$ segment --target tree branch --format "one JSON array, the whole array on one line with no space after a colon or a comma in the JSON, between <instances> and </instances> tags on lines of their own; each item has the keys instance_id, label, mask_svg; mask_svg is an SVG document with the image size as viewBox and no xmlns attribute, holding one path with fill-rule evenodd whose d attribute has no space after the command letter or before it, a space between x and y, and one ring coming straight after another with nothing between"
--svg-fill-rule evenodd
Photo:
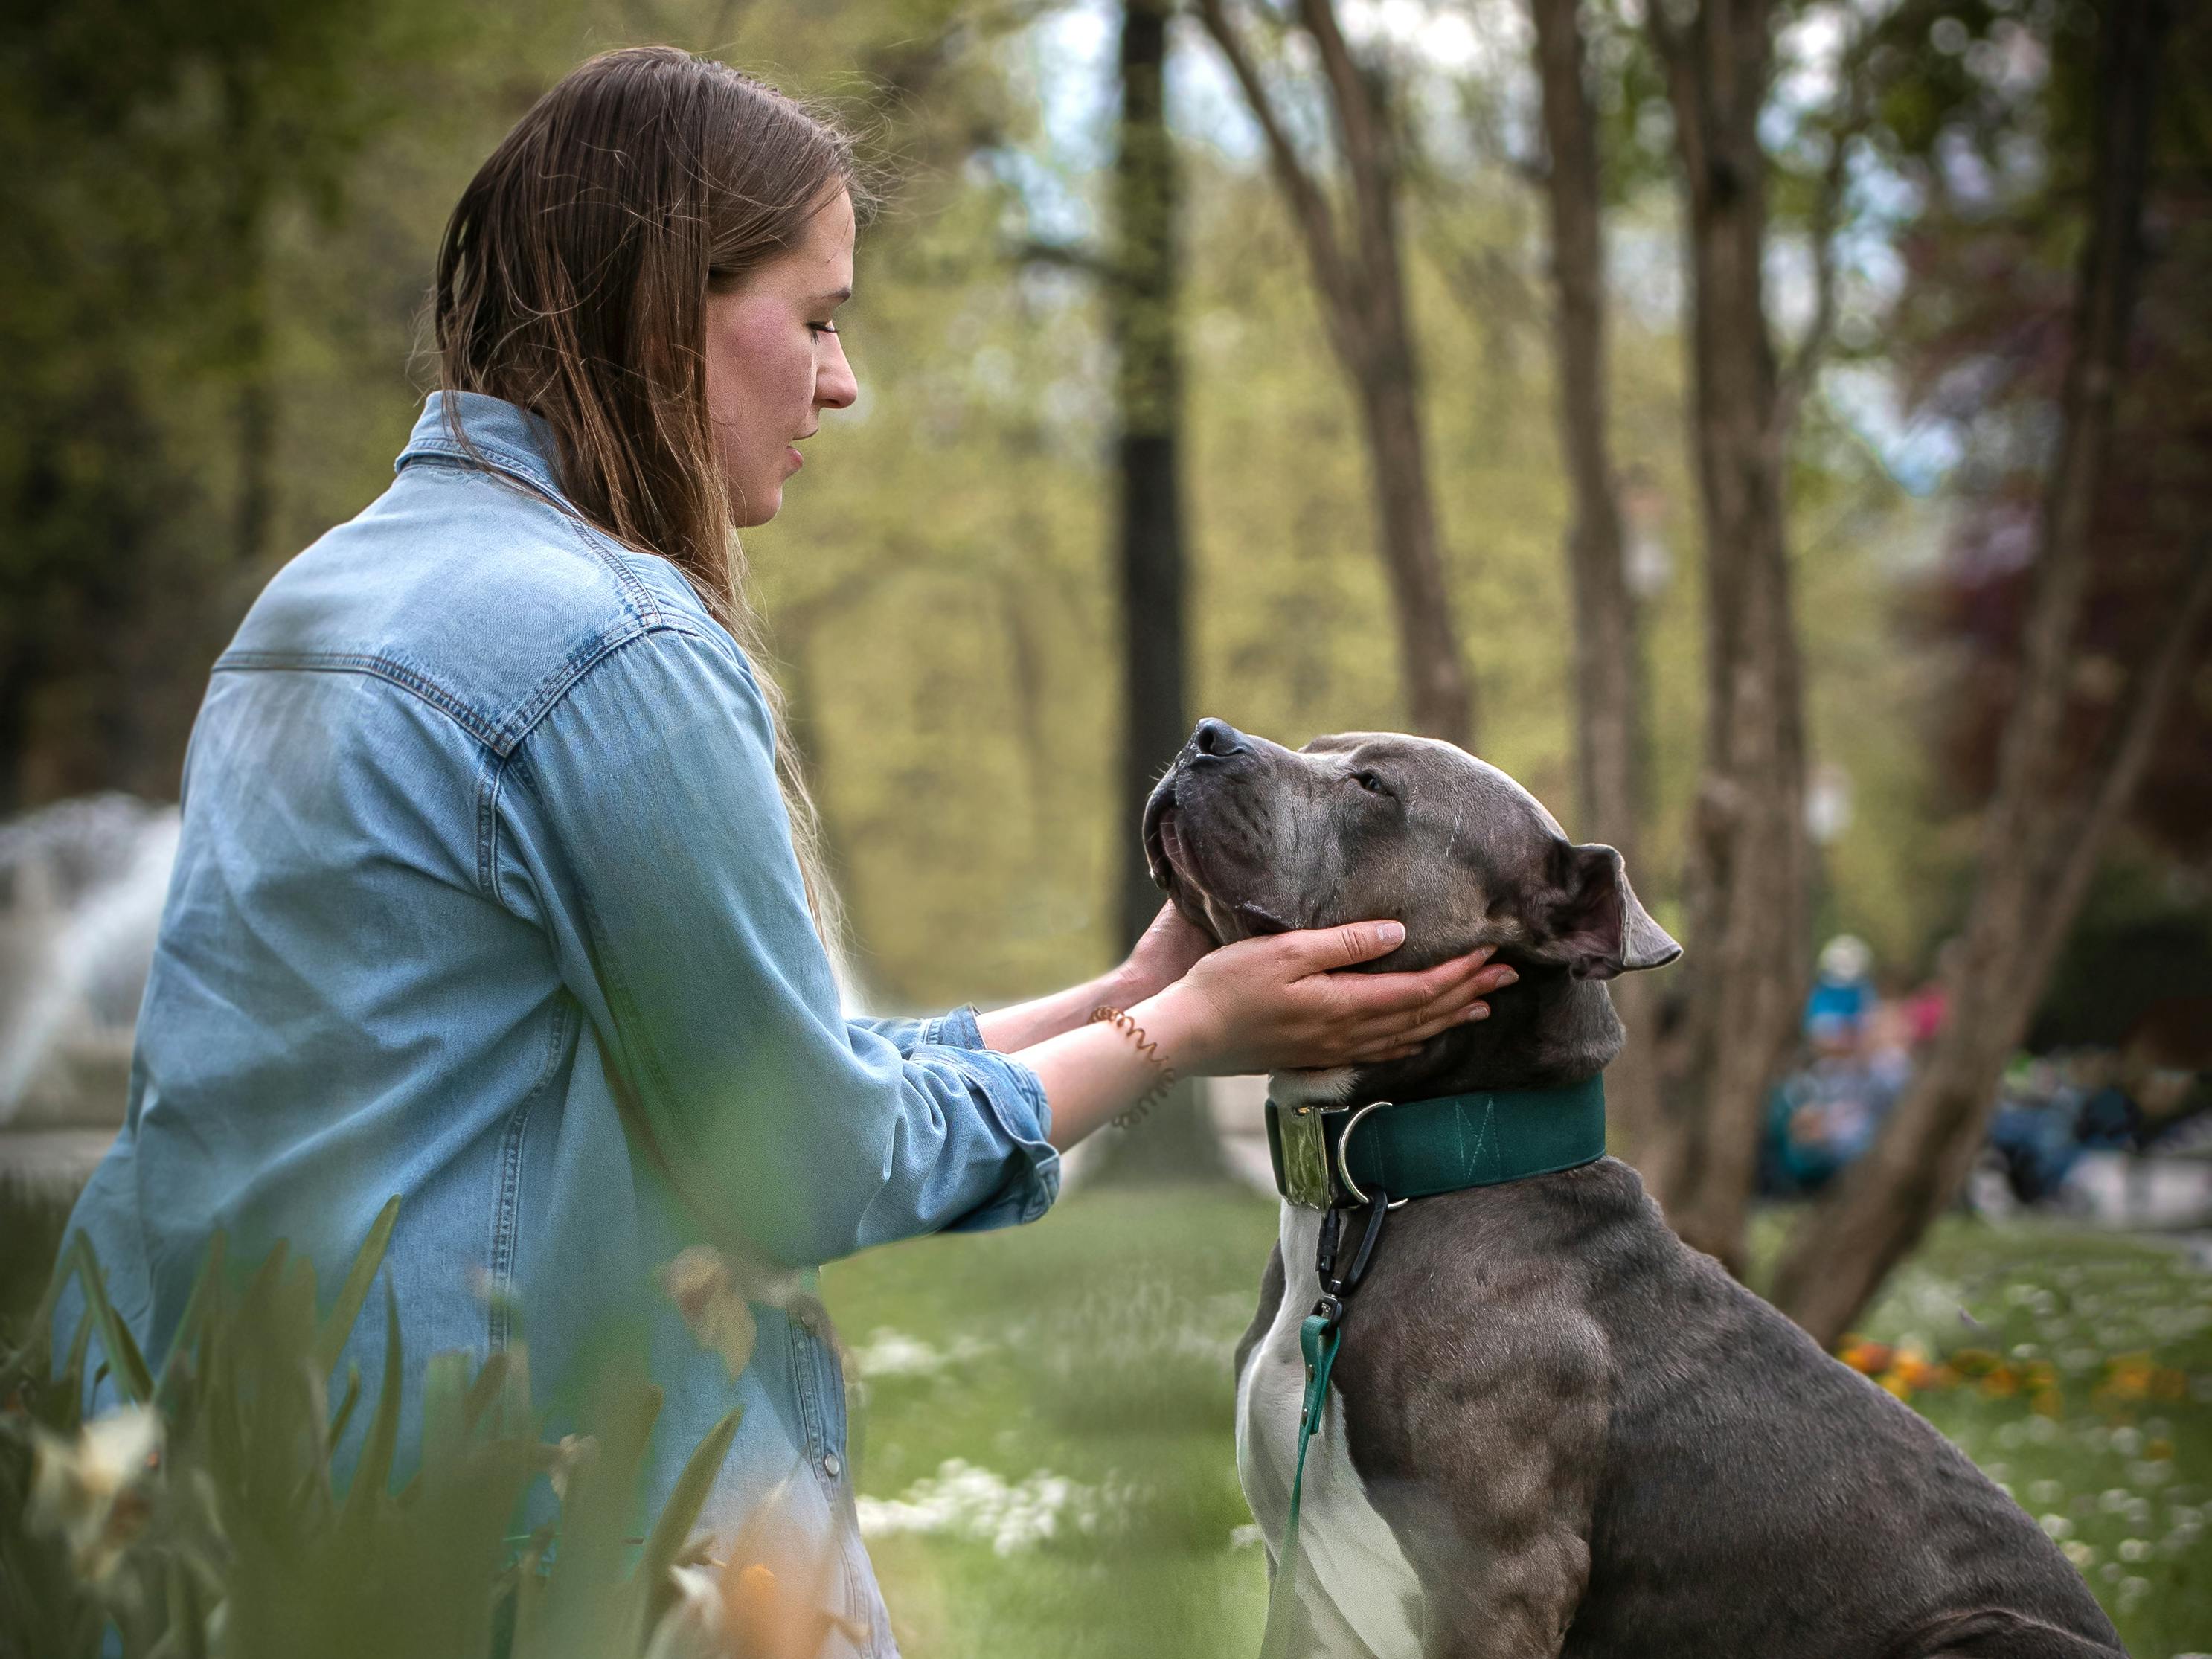
<instances>
[{"instance_id":1,"label":"tree branch","mask_svg":"<svg viewBox=\"0 0 2212 1659\"><path fill-rule=\"evenodd\" d=\"M1198 0L1200 18L1226 59L1261 129L1275 172L1304 237L1320 286L1334 310L1347 312L1355 297L1338 245L1334 222L1326 198L1291 143L1272 98L1246 46L1226 15L1223 0Z\"/></svg>"},{"instance_id":2,"label":"tree branch","mask_svg":"<svg viewBox=\"0 0 2212 1659\"><path fill-rule=\"evenodd\" d=\"M1332 0L1299 0L1300 18L1315 43L1330 91L1346 167L1352 186L1354 208L1361 222L1360 248L1370 248L1389 234L1388 224L1379 222L1388 214L1388 138L1380 127L1368 84L1343 35Z\"/></svg>"},{"instance_id":3,"label":"tree branch","mask_svg":"<svg viewBox=\"0 0 2212 1659\"><path fill-rule=\"evenodd\" d=\"M1006 258L1018 264L1039 264L1074 270L1095 278L1107 278L1115 274L1112 260L1097 250L1077 244L1057 243L1035 238L1025 238L1013 243L1006 250Z\"/></svg>"},{"instance_id":4,"label":"tree branch","mask_svg":"<svg viewBox=\"0 0 2212 1659\"><path fill-rule=\"evenodd\" d=\"M1865 82L1868 30L1862 27L1841 53L1839 63L1845 113L1832 136L1831 150L1814 204L1809 233L1814 264L1815 310L1781 374L1773 408L1771 440L1778 451L1786 445L1817 377L1833 332L1837 310L1837 234L1848 182L1848 162L1851 144L1865 132L1871 121L1871 102Z\"/></svg>"},{"instance_id":5,"label":"tree branch","mask_svg":"<svg viewBox=\"0 0 2212 1659\"><path fill-rule=\"evenodd\" d=\"M2021 982L2041 986L2049 963L2056 958L2094 875L2107 835L2132 799L2154 751L2155 740L2189 659L2190 649L2212 604L2212 536L2199 537L2190 556L2195 570L2182 594L2148 667L2138 675L2131 702L2105 745L2110 759L2078 812L2065 816L2054 842L2056 876L2050 886L2044 931L2031 945Z\"/></svg>"},{"instance_id":6,"label":"tree branch","mask_svg":"<svg viewBox=\"0 0 2212 1659\"><path fill-rule=\"evenodd\" d=\"M1705 113L1689 60L1690 46L1665 11L1665 0L1643 0L1646 31L1659 61L1676 128L1676 143L1682 160L1684 177L1694 181L1702 177L1705 166L1706 139Z\"/></svg>"},{"instance_id":7,"label":"tree branch","mask_svg":"<svg viewBox=\"0 0 2212 1659\"><path fill-rule=\"evenodd\" d=\"M2057 750L2068 705L2067 660L2089 580L2091 519L2112 434L2117 389L2124 378L2135 301L2142 209L2148 188L2151 104L2166 11L2161 0L2124 0L2112 7L2100 70L2097 144L2092 223L2083 247L2070 352L2059 404L2065 426L2042 507L2034 584L2021 639L2021 696L2000 740L1996 779L1984 830L1985 857L1998 859L2023 834L2042 797L2041 779Z\"/></svg>"}]
</instances>

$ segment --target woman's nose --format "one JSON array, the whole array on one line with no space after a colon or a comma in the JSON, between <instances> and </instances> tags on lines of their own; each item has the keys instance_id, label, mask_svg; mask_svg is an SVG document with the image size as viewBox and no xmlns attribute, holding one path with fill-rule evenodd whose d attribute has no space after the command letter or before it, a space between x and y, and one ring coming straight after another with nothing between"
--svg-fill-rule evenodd
<instances>
[{"instance_id":1,"label":"woman's nose","mask_svg":"<svg viewBox=\"0 0 2212 1659\"><path fill-rule=\"evenodd\" d=\"M836 335L823 336L827 349L817 368L815 403L818 408L845 410L853 406L858 397L857 380L844 353L842 343Z\"/></svg>"}]
</instances>

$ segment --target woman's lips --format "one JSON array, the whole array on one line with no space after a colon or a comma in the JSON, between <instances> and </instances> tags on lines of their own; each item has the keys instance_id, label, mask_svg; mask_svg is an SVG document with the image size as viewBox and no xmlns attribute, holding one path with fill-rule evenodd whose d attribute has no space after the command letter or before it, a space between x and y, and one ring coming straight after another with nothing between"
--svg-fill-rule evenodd
<instances>
[{"instance_id":1,"label":"woman's lips","mask_svg":"<svg viewBox=\"0 0 2212 1659\"><path fill-rule=\"evenodd\" d=\"M804 466L804 459L795 446L787 445L786 453L790 464L791 470L794 472Z\"/></svg>"}]
</instances>

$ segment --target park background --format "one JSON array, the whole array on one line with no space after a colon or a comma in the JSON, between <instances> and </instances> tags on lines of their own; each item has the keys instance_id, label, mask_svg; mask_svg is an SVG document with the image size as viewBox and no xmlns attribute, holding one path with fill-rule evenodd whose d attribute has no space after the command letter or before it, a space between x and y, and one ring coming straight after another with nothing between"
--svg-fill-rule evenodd
<instances>
[{"instance_id":1,"label":"park background","mask_svg":"<svg viewBox=\"0 0 2212 1659\"><path fill-rule=\"evenodd\" d=\"M2016 1054L2081 1055L2200 1104L2212 992L2212 686L2203 508L2212 477L2212 22L2139 0L1713 0L1647 13L1599 0L951 4L950 0L69 4L35 0L0 23L0 211L18 254L0 270L0 1121L25 1144L86 1110L118 1115L130 957L154 913L184 744L210 662L271 571L380 490L430 375L421 309L443 218L471 173L532 98L592 51L651 40L712 53L823 104L854 128L882 194L842 325L863 397L817 439L781 518L745 544L848 913L855 994L878 1010L1017 999L1103 969L1152 899L1136 864L1133 801L1201 713L1290 743L1335 729L1423 729L1462 740L1545 799L1577 837L1612 841L1686 961L1627 996L1638 1045L1614 1081L1616 1127L1680 1227L1937 1418L2066 1543L2140 1655L2211 1649L2212 1305L2201 1246L2046 1213L1956 1215ZM905 1246L835 1269L878 1553L911 1652L1214 1652L1255 1638L1261 1577L1228 1455L1228 1362L1273 1226L1189 1100L1110 1147L1034 1235ZM1809 1203L1759 1203L1773 1091L1799 1066L1819 943L1860 937L1886 994L1937 986L1948 1006L1865 1156ZM68 1163L22 1153L8 1277L29 1283Z\"/></svg>"}]
</instances>

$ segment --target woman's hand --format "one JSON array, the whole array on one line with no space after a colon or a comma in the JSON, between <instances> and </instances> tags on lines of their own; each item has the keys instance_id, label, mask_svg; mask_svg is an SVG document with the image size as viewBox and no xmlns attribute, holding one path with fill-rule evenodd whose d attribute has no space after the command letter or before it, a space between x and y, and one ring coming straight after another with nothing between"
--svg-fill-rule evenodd
<instances>
[{"instance_id":1,"label":"woman's hand","mask_svg":"<svg viewBox=\"0 0 2212 1659\"><path fill-rule=\"evenodd\" d=\"M1489 965L1489 945L1419 973L1347 974L1337 970L1385 955L1403 941L1405 929L1396 921L1378 921L1250 939L1222 947L1199 958L1184 975L1131 1012L1158 1039L1168 1057L1184 1074L1237 1074L1374 1063L1407 1056L1429 1039L1460 1024L1488 1016L1485 996L1518 978L1510 967Z\"/></svg>"},{"instance_id":2,"label":"woman's hand","mask_svg":"<svg viewBox=\"0 0 2212 1659\"><path fill-rule=\"evenodd\" d=\"M1198 961L1214 948L1213 941L1170 901L1163 908L1133 948L1126 962L1110 976L1118 988L1115 995L1107 1000L1125 1007L1151 998L1182 978Z\"/></svg>"}]
</instances>

